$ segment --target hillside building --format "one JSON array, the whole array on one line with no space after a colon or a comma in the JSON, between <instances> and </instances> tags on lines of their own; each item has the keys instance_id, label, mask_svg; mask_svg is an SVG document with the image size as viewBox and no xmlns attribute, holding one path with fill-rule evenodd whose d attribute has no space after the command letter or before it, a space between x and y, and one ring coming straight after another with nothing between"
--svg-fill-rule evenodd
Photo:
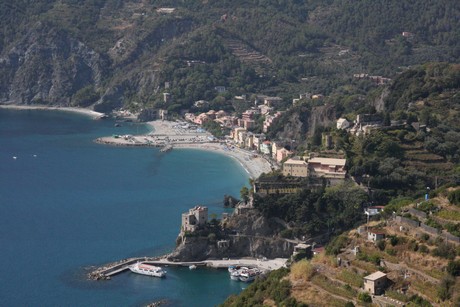
<instances>
[{"instance_id":1,"label":"hillside building","mask_svg":"<svg viewBox=\"0 0 460 307\"><path fill-rule=\"evenodd\" d=\"M301 159L295 159L291 158L286 161L283 165L283 174L284 176L303 177L308 177L308 163L305 161Z\"/></svg>"},{"instance_id":2,"label":"hillside building","mask_svg":"<svg viewBox=\"0 0 460 307\"><path fill-rule=\"evenodd\" d=\"M292 153L292 152L284 148L280 148L282 149L277 150L276 157L276 161L279 163L289 157Z\"/></svg>"},{"instance_id":3,"label":"hillside building","mask_svg":"<svg viewBox=\"0 0 460 307\"><path fill-rule=\"evenodd\" d=\"M314 177L322 177L330 179L345 179L346 173L345 167L346 159L326 158L316 157L308 160L309 176Z\"/></svg>"},{"instance_id":4,"label":"hillside building","mask_svg":"<svg viewBox=\"0 0 460 307\"><path fill-rule=\"evenodd\" d=\"M203 226L207 223L208 219L208 208L204 206L195 206L195 207L191 209L187 212L182 214L182 223L181 228L182 232L194 232L198 227Z\"/></svg>"},{"instance_id":5,"label":"hillside building","mask_svg":"<svg viewBox=\"0 0 460 307\"><path fill-rule=\"evenodd\" d=\"M382 272L378 271L364 277L364 289L373 295L379 295L383 293L386 287L388 279L386 274Z\"/></svg>"},{"instance_id":6,"label":"hillside building","mask_svg":"<svg viewBox=\"0 0 460 307\"><path fill-rule=\"evenodd\" d=\"M377 230L372 230L372 229L368 231L368 241L372 241L375 242L381 240L385 238L385 233L382 232Z\"/></svg>"},{"instance_id":7,"label":"hillside building","mask_svg":"<svg viewBox=\"0 0 460 307\"><path fill-rule=\"evenodd\" d=\"M345 129L349 128L350 124L350 122L345 118L339 118L337 121L337 126L336 124L337 129Z\"/></svg>"},{"instance_id":8,"label":"hillside building","mask_svg":"<svg viewBox=\"0 0 460 307\"><path fill-rule=\"evenodd\" d=\"M254 134L253 137L253 147L257 150L259 151L260 149L261 144L266 140L266 138L265 134Z\"/></svg>"},{"instance_id":9,"label":"hillside building","mask_svg":"<svg viewBox=\"0 0 460 307\"><path fill-rule=\"evenodd\" d=\"M169 93L165 92L164 94L163 92L163 98L164 102L168 104L172 102L172 95Z\"/></svg>"}]
</instances>

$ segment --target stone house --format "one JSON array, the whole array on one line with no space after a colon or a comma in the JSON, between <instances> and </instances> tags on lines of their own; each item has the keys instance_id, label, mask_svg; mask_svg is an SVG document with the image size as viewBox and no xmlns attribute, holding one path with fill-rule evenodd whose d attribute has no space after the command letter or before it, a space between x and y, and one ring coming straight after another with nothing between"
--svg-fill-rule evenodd
<instances>
[{"instance_id":1,"label":"stone house","mask_svg":"<svg viewBox=\"0 0 460 307\"><path fill-rule=\"evenodd\" d=\"M181 228L182 232L193 232L200 226L202 226L206 224L208 220L208 208L204 206L195 206L195 207L191 209L187 212L182 214L182 223Z\"/></svg>"},{"instance_id":2,"label":"stone house","mask_svg":"<svg viewBox=\"0 0 460 307\"><path fill-rule=\"evenodd\" d=\"M386 287L388 279L386 274L382 272L378 271L364 277L364 289L373 295L379 295L383 293Z\"/></svg>"}]
</instances>

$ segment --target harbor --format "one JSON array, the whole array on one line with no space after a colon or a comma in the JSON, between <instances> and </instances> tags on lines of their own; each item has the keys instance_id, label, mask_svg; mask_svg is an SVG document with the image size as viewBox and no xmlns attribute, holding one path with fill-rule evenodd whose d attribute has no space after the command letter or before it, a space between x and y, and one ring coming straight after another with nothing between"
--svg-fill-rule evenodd
<instances>
[{"instance_id":1,"label":"harbor","mask_svg":"<svg viewBox=\"0 0 460 307\"><path fill-rule=\"evenodd\" d=\"M227 259L221 259L185 262L177 262L168 260L166 256L161 257L138 257L125 259L120 261L104 265L93 270L87 274L88 279L93 280L109 280L114 276L128 270L130 266L138 262L146 264L164 267L173 266L204 268L227 269L232 266L247 267L251 267L256 268L263 272L267 272L278 269L285 266L288 259L284 258L268 259L249 258Z\"/></svg>"},{"instance_id":2,"label":"harbor","mask_svg":"<svg viewBox=\"0 0 460 307\"><path fill-rule=\"evenodd\" d=\"M252 178L257 178L263 173L269 173L275 166L270 163L263 155L257 155L250 151L238 148L232 144L225 141L216 139L209 133L201 129L183 122L178 122L157 120L146 123L152 127L153 132L143 135L115 135L98 138L94 140L96 143L113 146L130 147L148 147L159 148L162 153L178 149L193 149L209 151L225 155L236 159Z\"/></svg>"}]
</instances>

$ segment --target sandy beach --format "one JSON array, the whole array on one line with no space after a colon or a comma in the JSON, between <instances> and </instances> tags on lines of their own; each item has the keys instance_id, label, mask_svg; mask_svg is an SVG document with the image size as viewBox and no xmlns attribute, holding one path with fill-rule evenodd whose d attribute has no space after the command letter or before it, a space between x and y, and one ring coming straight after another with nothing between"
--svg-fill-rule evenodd
<instances>
[{"instance_id":1,"label":"sandy beach","mask_svg":"<svg viewBox=\"0 0 460 307\"><path fill-rule=\"evenodd\" d=\"M100 138L95 142L118 146L154 146L158 147L171 146L174 150L187 149L191 149L211 151L219 154L223 154L236 159L249 175L252 179L257 178L263 173L271 172L272 166L268 161L259 154L238 148L229 143L222 141L214 140L213 136L209 133L195 129L188 129L186 122L177 122L157 120L148 123L152 128L153 132L146 135L124 136L115 136Z\"/></svg>"},{"instance_id":2,"label":"sandy beach","mask_svg":"<svg viewBox=\"0 0 460 307\"><path fill-rule=\"evenodd\" d=\"M100 113L89 109L73 107L59 107L55 106L37 105L12 105L0 104L0 108L8 109L21 110L54 110L70 112L77 113L89 116L95 119L97 119L104 115L103 113Z\"/></svg>"}]
</instances>

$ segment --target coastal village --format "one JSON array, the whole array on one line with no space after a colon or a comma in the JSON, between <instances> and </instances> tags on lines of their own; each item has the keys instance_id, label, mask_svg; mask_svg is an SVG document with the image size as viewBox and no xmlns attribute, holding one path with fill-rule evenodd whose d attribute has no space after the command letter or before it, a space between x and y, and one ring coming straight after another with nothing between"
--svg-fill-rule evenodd
<instances>
[{"instance_id":1,"label":"coastal village","mask_svg":"<svg viewBox=\"0 0 460 307\"><path fill-rule=\"evenodd\" d=\"M0 42L0 108L72 111L92 117L100 122L53 113L2 111L2 153L7 157L0 196L3 211L4 279L1 305L68 305L222 306L435 307L460 306L460 48L460 1L429 1L44 1L4 3Z\"/></svg>"},{"instance_id":2,"label":"coastal village","mask_svg":"<svg viewBox=\"0 0 460 307\"><path fill-rule=\"evenodd\" d=\"M260 274L264 275L272 270L295 264L302 258L312 259L310 264L315 272L294 281L293 295L304 295L313 291L318 298L332 294L336 306L350 301L358 305L369 296L371 301L380 306L404 306L406 292L412 292L433 302L434 295L424 289L429 286L434 287L441 282L438 277L405 261L401 263L394 255L402 253L419 265L440 268L439 260L428 262L406 250L405 244L411 240L430 247L426 250L436 249L436 238L444 237L453 246L460 244L460 238L446 231L442 232L424 222L417 222L407 217L408 213L425 221L428 214L417 209L421 204L411 205L402 211L390 215L384 212L385 206L367 206L361 214L367 218L367 223L349 232L333 256L326 256L324 247L329 239L329 234L313 238L288 239L280 238L264 238L255 233L227 225L237 225L236 221L254 217L253 201L251 197L237 203L232 214L223 214L220 220L210 220L207 206L197 205L182 215L176 250L170 254L156 258L137 258L106 266L91 273L90 279L107 279L139 261L153 265L174 265L187 266L192 269L202 266L229 269L231 279L251 281ZM222 110L199 113L185 113L183 120L170 121L165 110L158 113L160 119L153 122L154 132L143 136L115 136L98 139L100 143L135 146L157 146L167 150L185 148L195 148L220 152L235 157L253 178L253 193L262 196L295 193L306 187L333 186L352 180L347 173L347 162L342 152L334 150L333 139L329 133L323 133L321 151L310 152L296 151L295 140L270 140L267 136L271 126L278 120L282 113L276 107L280 97L257 96L253 106L238 117ZM377 115L358 114L353 122L343 118L338 118L333 128L354 135L364 135L373 130L384 128L384 118ZM204 130L203 126L211 120L230 133L219 139ZM283 245L281 254L267 254L267 250L260 247L267 244L273 247ZM255 133L254 129L257 116L264 118L261 133ZM240 276L241 272L247 272L253 268L252 277ZM407 123L394 121L386 124L392 126L403 125ZM354 183L366 192L370 192L368 186ZM283 177L263 176L274 171ZM197 101L196 106L202 107L206 105L206 101ZM247 251L247 244L259 247ZM452 210L449 206L441 205L442 210ZM413 123L414 128L425 129L417 123ZM439 204L445 204L445 200L435 200ZM210 232L217 237L210 240ZM295 99L292 104L302 103Z\"/></svg>"}]
</instances>

